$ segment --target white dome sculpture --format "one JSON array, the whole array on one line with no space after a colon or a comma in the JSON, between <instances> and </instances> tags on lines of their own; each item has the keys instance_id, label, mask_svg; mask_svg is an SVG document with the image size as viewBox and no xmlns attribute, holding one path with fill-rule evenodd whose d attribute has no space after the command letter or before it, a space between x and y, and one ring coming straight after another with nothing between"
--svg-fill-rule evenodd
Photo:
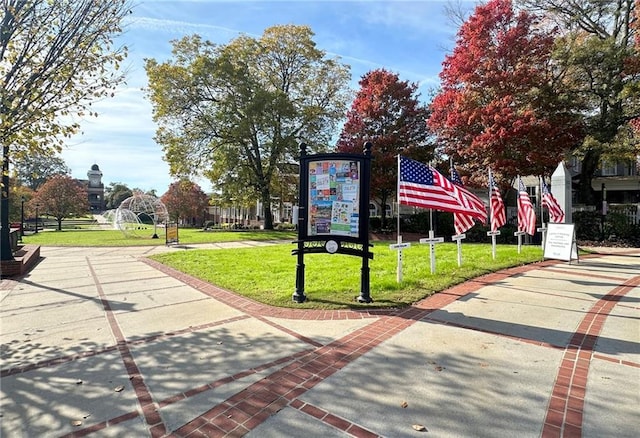
<instances>
[{"instance_id":1,"label":"white dome sculpture","mask_svg":"<svg viewBox=\"0 0 640 438\"><path fill-rule=\"evenodd\" d=\"M115 228L117 228L115 224L115 221L116 209L111 209L106 211L102 214L103 220L104 222L110 224Z\"/></svg>"},{"instance_id":2,"label":"white dome sculpture","mask_svg":"<svg viewBox=\"0 0 640 438\"><path fill-rule=\"evenodd\" d=\"M114 223L115 227L127 235L137 236L141 235L140 231L145 230L152 225L154 226L153 238L158 238L156 230L158 225L165 225L169 217L166 207L159 198L141 193L137 193L122 202L115 212L114 217Z\"/></svg>"}]
</instances>

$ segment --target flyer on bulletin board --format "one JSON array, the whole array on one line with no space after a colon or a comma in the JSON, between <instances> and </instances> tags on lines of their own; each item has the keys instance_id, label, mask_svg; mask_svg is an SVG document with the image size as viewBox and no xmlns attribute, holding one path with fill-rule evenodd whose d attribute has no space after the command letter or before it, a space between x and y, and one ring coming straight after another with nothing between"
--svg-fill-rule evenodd
<instances>
[{"instance_id":1,"label":"flyer on bulletin board","mask_svg":"<svg viewBox=\"0 0 640 438\"><path fill-rule=\"evenodd\" d=\"M359 238L358 220L359 216L359 209L360 177L361 173L360 162L345 160L321 160L309 162L309 210L308 235L339 235Z\"/></svg>"}]
</instances>

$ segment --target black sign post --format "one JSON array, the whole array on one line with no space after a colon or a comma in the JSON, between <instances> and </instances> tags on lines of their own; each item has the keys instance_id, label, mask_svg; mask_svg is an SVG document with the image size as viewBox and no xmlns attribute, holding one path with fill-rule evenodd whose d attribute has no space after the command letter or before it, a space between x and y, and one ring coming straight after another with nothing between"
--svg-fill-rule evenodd
<instances>
[{"instance_id":1,"label":"black sign post","mask_svg":"<svg viewBox=\"0 0 640 438\"><path fill-rule=\"evenodd\" d=\"M297 255L296 276L296 288L292 298L299 303L306 301L305 288L305 274L304 253L346 254L362 257L360 296L356 298L358 302L369 303L373 301L370 296L370 275L368 261L374 257L368 249L372 246L369 242L369 208L371 153L372 143L366 142L363 155L338 153L307 155L305 143L300 145L300 168L298 230L297 248L291 253Z\"/></svg>"}]
</instances>

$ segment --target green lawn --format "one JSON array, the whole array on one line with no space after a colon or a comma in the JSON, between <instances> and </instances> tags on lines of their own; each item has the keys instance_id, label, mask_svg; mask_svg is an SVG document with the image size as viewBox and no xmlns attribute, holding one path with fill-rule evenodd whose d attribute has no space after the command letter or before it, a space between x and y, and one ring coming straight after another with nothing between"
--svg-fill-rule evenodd
<instances>
[{"instance_id":1,"label":"green lawn","mask_svg":"<svg viewBox=\"0 0 640 438\"><path fill-rule=\"evenodd\" d=\"M36 234L26 234L22 241L27 244L35 244L43 246L150 246L165 245L164 228L157 229L159 239L153 239L154 230L153 226L143 226L146 228L139 230L135 230L135 235L126 235L118 230L82 230L42 231ZM268 241L273 240L292 240L296 239L296 234L292 232L258 230L254 231L228 231L224 232L214 231L203 231L199 229L186 229L179 229L179 240L181 244L209 243L248 240Z\"/></svg>"},{"instance_id":2,"label":"green lawn","mask_svg":"<svg viewBox=\"0 0 640 438\"><path fill-rule=\"evenodd\" d=\"M179 229L180 244L225 242L245 240L274 241L281 240L285 243L261 247L222 250L192 249L156 255L151 258L179 270L262 303L283 307L326 309L334 309L408 306L434 293L472 278L508 267L531 263L542 259L541 246L525 245L519 255L515 245L498 245L496 261L492 259L491 244L463 244L463 265L458 268L456 246L453 242L436 245L436 274L430 274L429 246L415 242L403 251L403 281L399 285L396 280L397 252L389 248L390 242L376 242L373 247L374 259L369 261L370 273L370 294L375 303L361 304L354 300L360 293L361 258L337 254L305 254L305 292L309 300L301 304L293 302L292 295L295 291L296 259L290 252L297 247L291 242L297 238L294 232L266 231L237 231L217 232L194 229ZM165 235L159 233L159 239L152 239L153 227L137 231L138 236L126 236L118 230L78 230L46 231L24 236L23 243L47 246L109 246L164 245Z\"/></svg>"},{"instance_id":3,"label":"green lawn","mask_svg":"<svg viewBox=\"0 0 640 438\"><path fill-rule=\"evenodd\" d=\"M292 301L292 295L295 290L296 256L291 255L294 244L280 244L266 247L226 250L191 250L155 255L153 259L184 272L263 303L283 307L326 309L337 309L367 307L400 307L409 305L434 293L472 278L504 268L539 261L543 257L540 246L523 246L521 254L517 254L517 246L498 245L496 261L492 259L490 244L463 244L463 266L458 268L456 244L450 243L436 245L436 274L430 274L429 246L415 243L403 252L403 280L401 284L397 284L397 252L389 249L389 243L376 243L372 249L375 258L370 261L370 292L374 304L360 304L354 301L360 292L361 258L337 254L305 254L305 292L309 300L301 305Z\"/></svg>"}]
</instances>

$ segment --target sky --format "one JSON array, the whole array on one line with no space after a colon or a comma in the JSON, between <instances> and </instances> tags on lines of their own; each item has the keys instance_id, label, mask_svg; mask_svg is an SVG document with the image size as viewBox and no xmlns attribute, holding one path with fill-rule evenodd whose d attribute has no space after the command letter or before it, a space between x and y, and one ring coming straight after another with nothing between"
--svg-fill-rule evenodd
<instances>
[{"instance_id":1,"label":"sky","mask_svg":"<svg viewBox=\"0 0 640 438\"><path fill-rule=\"evenodd\" d=\"M309 0L253 1L237 0L134 0L134 8L124 24L124 33L116 39L116 44L128 46L129 55L124 63L128 78L114 96L94 103L91 107L99 113L98 117L81 121L81 133L71 138L61 153L74 178L85 179L91 166L96 163L102 172L105 186L117 182L146 191L154 189L159 196L165 193L172 180L168 164L164 161L162 147L153 140L157 127L152 118L152 106L145 96L144 89L148 84L143 60L152 58L160 62L171 60L171 41L194 34L218 44L226 44L242 34L259 38L268 27L283 24L308 25L314 33L316 47L351 67L351 88L357 91L360 78L371 70L383 68L399 75L400 80L418 84L422 102L426 103L430 90L437 88L443 59L454 48L457 26L446 14L444 7L453 5L464 10L472 10L476 2L464 0L407 0L403 1ZM212 190L211 184L202 178L195 181L207 192Z\"/></svg>"}]
</instances>

